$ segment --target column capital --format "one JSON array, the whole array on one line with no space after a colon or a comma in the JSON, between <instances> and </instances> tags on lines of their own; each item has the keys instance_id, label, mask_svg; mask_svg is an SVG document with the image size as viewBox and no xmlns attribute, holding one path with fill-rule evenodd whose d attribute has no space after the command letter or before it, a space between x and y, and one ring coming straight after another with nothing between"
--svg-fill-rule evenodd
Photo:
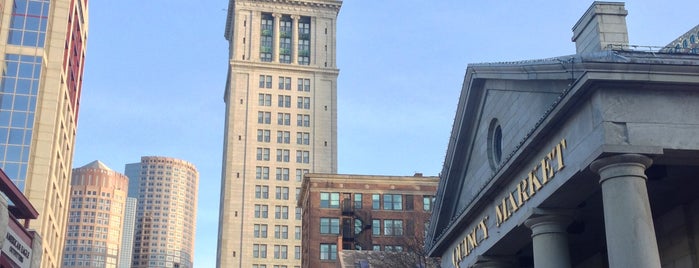
<instances>
[{"instance_id":1,"label":"column capital","mask_svg":"<svg viewBox=\"0 0 699 268\"><path fill-rule=\"evenodd\" d=\"M567 228L573 220L571 216L565 215L560 214L558 215L547 215L535 216L525 220L524 225L532 230L532 237L542 234L551 233L567 233Z\"/></svg>"},{"instance_id":2,"label":"column capital","mask_svg":"<svg viewBox=\"0 0 699 268\"><path fill-rule=\"evenodd\" d=\"M477 257L476 263L471 266L471 268L505 268L516 267L516 259L511 256L488 256L482 255Z\"/></svg>"},{"instance_id":3,"label":"column capital","mask_svg":"<svg viewBox=\"0 0 699 268\"><path fill-rule=\"evenodd\" d=\"M300 16L298 15L292 15L290 16L292 20L299 20L300 18Z\"/></svg>"},{"instance_id":4,"label":"column capital","mask_svg":"<svg viewBox=\"0 0 699 268\"><path fill-rule=\"evenodd\" d=\"M601 183L608 179L619 177L629 177L627 176L639 177L645 180L646 179L645 170L652 165L652 159L644 155L636 154L621 154L602 158L593 161L590 165L590 169L600 175L600 183Z\"/></svg>"},{"instance_id":5,"label":"column capital","mask_svg":"<svg viewBox=\"0 0 699 268\"><path fill-rule=\"evenodd\" d=\"M272 13L272 15L274 18L278 18L277 19L282 17L282 14L280 13Z\"/></svg>"}]
</instances>

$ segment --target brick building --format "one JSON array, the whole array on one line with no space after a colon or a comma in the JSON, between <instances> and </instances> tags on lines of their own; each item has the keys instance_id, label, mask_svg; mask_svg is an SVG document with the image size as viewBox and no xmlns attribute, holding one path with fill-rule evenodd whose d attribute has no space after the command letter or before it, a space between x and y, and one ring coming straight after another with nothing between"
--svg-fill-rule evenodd
<instances>
[{"instance_id":1,"label":"brick building","mask_svg":"<svg viewBox=\"0 0 699 268\"><path fill-rule=\"evenodd\" d=\"M302 208L303 213L302 218L303 230L301 234L299 229L295 230L295 239L302 238L304 248L297 247L293 249L296 259L302 258L302 267L338 267L342 250L366 250L396 252L407 252L421 249L424 236L425 224L429 217L439 177L424 177L420 174L409 176L338 175L334 174L306 174L301 189L297 190L298 206ZM261 226L259 228L274 229L276 234L276 227L268 226Z\"/></svg>"}]
</instances>

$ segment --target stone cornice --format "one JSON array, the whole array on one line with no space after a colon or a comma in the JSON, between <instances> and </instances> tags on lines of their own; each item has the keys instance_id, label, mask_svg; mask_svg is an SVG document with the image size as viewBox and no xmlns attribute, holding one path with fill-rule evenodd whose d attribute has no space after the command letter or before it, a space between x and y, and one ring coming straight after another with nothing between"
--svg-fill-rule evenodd
<instances>
[{"instance_id":1,"label":"stone cornice","mask_svg":"<svg viewBox=\"0 0 699 268\"><path fill-rule=\"evenodd\" d=\"M238 68L254 70L265 69L276 71L292 71L305 72L320 73L338 76L339 74L339 69L335 68L323 67L316 67L312 65L302 65L288 64L268 63L262 62L244 61L234 60L229 62L233 70L235 70Z\"/></svg>"}]
</instances>

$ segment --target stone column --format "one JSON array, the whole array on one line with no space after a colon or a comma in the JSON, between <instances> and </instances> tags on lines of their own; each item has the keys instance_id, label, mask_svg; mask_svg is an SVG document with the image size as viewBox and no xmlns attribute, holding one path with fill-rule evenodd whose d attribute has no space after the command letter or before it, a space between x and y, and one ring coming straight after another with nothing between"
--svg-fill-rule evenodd
<instances>
[{"instance_id":1,"label":"stone column","mask_svg":"<svg viewBox=\"0 0 699 268\"><path fill-rule=\"evenodd\" d=\"M291 40L292 44L291 53L291 63L294 64L298 64L298 42L299 38L298 25L300 17L301 16L295 15L291 15L292 21L292 35Z\"/></svg>"},{"instance_id":2,"label":"stone column","mask_svg":"<svg viewBox=\"0 0 699 268\"><path fill-rule=\"evenodd\" d=\"M539 268L569 268L571 267L567 233L566 229L572 220L569 216L552 214L550 215L534 216L523 223L532 230L532 235L534 267Z\"/></svg>"},{"instance_id":3,"label":"stone column","mask_svg":"<svg viewBox=\"0 0 699 268\"><path fill-rule=\"evenodd\" d=\"M516 267L515 264L514 258L510 257L498 256L479 256L475 264L470 267L473 268L509 268Z\"/></svg>"},{"instance_id":4,"label":"stone column","mask_svg":"<svg viewBox=\"0 0 699 268\"><path fill-rule=\"evenodd\" d=\"M631 267L648 268L661 266L654 227L646 184L645 169L652 165L652 160L648 157L636 154L624 154L598 159L590 165L591 170L599 174L603 198L604 216L609 263L609 267Z\"/></svg>"},{"instance_id":5,"label":"stone column","mask_svg":"<svg viewBox=\"0 0 699 268\"><path fill-rule=\"evenodd\" d=\"M276 63L280 62L279 61L280 43L280 19L282 15L277 13L272 14L274 18L273 31L273 42L272 61Z\"/></svg>"}]
</instances>

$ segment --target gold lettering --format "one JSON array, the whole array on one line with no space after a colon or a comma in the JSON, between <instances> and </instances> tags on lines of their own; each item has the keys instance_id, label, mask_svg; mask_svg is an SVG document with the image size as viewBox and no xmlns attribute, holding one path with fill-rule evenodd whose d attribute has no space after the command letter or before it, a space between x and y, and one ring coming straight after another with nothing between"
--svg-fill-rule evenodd
<instances>
[{"instance_id":1,"label":"gold lettering","mask_svg":"<svg viewBox=\"0 0 699 268\"><path fill-rule=\"evenodd\" d=\"M506 198L503 198L501 204L497 205L496 206L496 225L499 227L501 223L502 223L508 219L509 217L507 213L507 209Z\"/></svg>"},{"instance_id":2,"label":"gold lettering","mask_svg":"<svg viewBox=\"0 0 699 268\"><path fill-rule=\"evenodd\" d=\"M458 246L458 244L456 249L455 247L452 257L452 262L454 267L459 267L459 263L457 255Z\"/></svg>"},{"instance_id":3,"label":"gold lettering","mask_svg":"<svg viewBox=\"0 0 699 268\"><path fill-rule=\"evenodd\" d=\"M534 195L540 188L541 190L542 185L535 173L538 168L533 169L528 175L529 185L529 195L530 197Z\"/></svg>"},{"instance_id":4,"label":"gold lettering","mask_svg":"<svg viewBox=\"0 0 699 268\"><path fill-rule=\"evenodd\" d=\"M516 201L512 193L513 192L510 192L508 197L509 201L510 204L512 209L509 211L508 212L508 218L515 212L519 209L519 207L516 203Z\"/></svg>"},{"instance_id":5,"label":"gold lettering","mask_svg":"<svg viewBox=\"0 0 699 268\"><path fill-rule=\"evenodd\" d=\"M540 164L541 168L541 170L542 184L546 184L550 178L552 178L554 174L550 164L551 156L550 152L547 156L542 159Z\"/></svg>"},{"instance_id":6,"label":"gold lettering","mask_svg":"<svg viewBox=\"0 0 699 268\"><path fill-rule=\"evenodd\" d=\"M529 199L529 196L526 192L528 187L528 183L527 179L524 179L520 181L520 182L517 186L517 197L518 205L521 206Z\"/></svg>"},{"instance_id":7,"label":"gold lettering","mask_svg":"<svg viewBox=\"0 0 699 268\"><path fill-rule=\"evenodd\" d=\"M469 254L471 250L478 246L478 242L476 239L476 228L475 228L468 234L467 235L468 243L467 247Z\"/></svg>"},{"instance_id":8,"label":"gold lettering","mask_svg":"<svg viewBox=\"0 0 699 268\"><path fill-rule=\"evenodd\" d=\"M479 223L479 225L478 225L481 230L483 234L483 236L481 240L482 241L488 238L488 229L485 223L487 221L488 217L489 216L485 216Z\"/></svg>"},{"instance_id":9,"label":"gold lettering","mask_svg":"<svg viewBox=\"0 0 699 268\"><path fill-rule=\"evenodd\" d=\"M564 139L562 139L560 143L555 147L558 164L557 172L564 168L565 165L564 164L562 154L562 149L566 148L567 147L566 140Z\"/></svg>"}]
</instances>

